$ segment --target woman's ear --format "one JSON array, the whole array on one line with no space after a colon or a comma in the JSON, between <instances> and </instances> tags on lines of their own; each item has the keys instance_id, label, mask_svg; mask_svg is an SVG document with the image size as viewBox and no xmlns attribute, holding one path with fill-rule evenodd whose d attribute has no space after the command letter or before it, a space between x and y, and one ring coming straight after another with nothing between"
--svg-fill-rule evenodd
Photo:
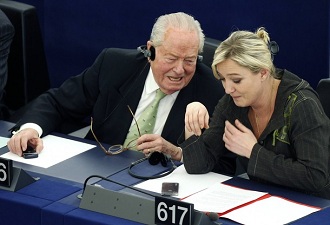
<instances>
[{"instance_id":1,"label":"woman's ear","mask_svg":"<svg viewBox=\"0 0 330 225\"><path fill-rule=\"evenodd\" d=\"M264 80L269 76L269 71L266 69L261 69L260 71L261 79Z\"/></svg>"}]
</instances>

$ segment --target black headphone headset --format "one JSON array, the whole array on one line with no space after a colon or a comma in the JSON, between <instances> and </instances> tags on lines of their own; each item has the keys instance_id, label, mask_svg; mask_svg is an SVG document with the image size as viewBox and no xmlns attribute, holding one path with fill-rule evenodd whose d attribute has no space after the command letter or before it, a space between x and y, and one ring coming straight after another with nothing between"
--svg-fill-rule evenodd
<instances>
[{"instance_id":1,"label":"black headphone headset","mask_svg":"<svg viewBox=\"0 0 330 225\"><path fill-rule=\"evenodd\" d=\"M137 50L144 54L144 55L146 58L150 58L150 59L152 62L155 58L155 50L154 46L151 46L149 50L148 50L146 45L142 45L142 46L137 47Z\"/></svg>"},{"instance_id":2,"label":"black headphone headset","mask_svg":"<svg viewBox=\"0 0 330 225\"><path fill-rule=\"evenodd\" d=\"M154 46L151 46L148 50L146 45L142 45L142 46L137 47L137 50L142 53L143 53L146 58L150 58L151 62L152 61L155 59L155 55L156 55ZM203 58L203 56L199 55L198 54L197 59L200 62L202 62Z\"/></svg>"},{"instance_id":3,"label":"black headphone headset","mask_svg":"<svg viewBox=\"0 0 330 225\"><path fill-rule=\"evenodd\" d=\"M279 46L275 41L271 41L268 43L268 47L271 54L271 58L273 62L274 57L279 51Z\"/></svg>"},{"instance_id":4,"label":"black headphone headset","mask_svg":"<svg viewBox=\"0 0 330 225\"><path fill-rule=\"evenodd\" d=\"M152 154L148 157L143 158L132 163L131 164L128 169L128 173L133 177L140 179L153 179L163 177L168 175L174 171L177 167L172 160L172 159L166 156L162 153L155 151L157 152L150 153ZM168 162L171 162L172 166L171 169L165 172L158 175L150 176L144 176L133 173L132 168L136 165L146 160L148 159L148 162L152 165L156 165L160 163L163 167L167 167Z\"/></svg>"}]
</instances>

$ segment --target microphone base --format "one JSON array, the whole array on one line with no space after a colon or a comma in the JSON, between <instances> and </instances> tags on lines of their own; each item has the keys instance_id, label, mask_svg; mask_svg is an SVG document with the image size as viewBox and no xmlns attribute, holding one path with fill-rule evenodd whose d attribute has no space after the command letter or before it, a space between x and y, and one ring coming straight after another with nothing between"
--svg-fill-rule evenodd
<instances>
[{"instance_id":1,"label":"microphone base","mask_svg":"<svg viewBox=\"0 0 330 225\"><path fill-rule=\"evenodd\" d=\"M212 221L209 216L208 216L204 213L203 212L195 211L194 218L194 220L193 225L213 225L220 224L222 223L217 223L216 221Z\"/></svg>"}]
</instances>

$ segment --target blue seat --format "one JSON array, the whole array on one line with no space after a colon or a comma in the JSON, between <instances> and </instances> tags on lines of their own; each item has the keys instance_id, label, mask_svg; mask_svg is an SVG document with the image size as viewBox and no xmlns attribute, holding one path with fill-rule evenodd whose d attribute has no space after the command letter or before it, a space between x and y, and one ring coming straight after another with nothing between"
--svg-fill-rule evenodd
<instances>
[{"instance_id":1,"label":"blue seat","mask_svg":"<svg viewBox=\"0 0 330 225\"><path fill-rule=\"evenodd\" d=\"M215 39L207 37L205 37L204 47L203 52L201 55L203 56L203 60L202 62L208 66L211 67L212 64L215 51L219 45L220 44L220 40Z\"/></svg>"},{"instance_id":2,"label":"blue seat","mask_svg":"<svg viewBox=\"0 0 330 225\"><path fill-rule=\"evenodd\" d=\"M14 1L0 0L0 8L7 16L15 28L15 34L11 46L10 53L8 57L8 80L5 88L6 92L5 101L6 105L13 111L14 111L22 107L45 91L49 89L50 85L50 81L48 71L44 49L42 36L36 9L34 6Z\"/></svg>"}]
</instances>

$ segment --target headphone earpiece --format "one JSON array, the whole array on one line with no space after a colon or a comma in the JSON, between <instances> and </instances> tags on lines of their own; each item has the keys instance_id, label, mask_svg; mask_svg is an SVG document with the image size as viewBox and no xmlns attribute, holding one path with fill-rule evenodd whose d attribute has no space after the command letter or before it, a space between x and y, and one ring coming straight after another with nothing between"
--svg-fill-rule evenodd
<instances>
[{"instance_id":1,"label":"headphone earpiece","mask_svg":"<svg viewBox=\"0 0 330 225\"><path fill-rule=\"evenodd\" d=\"M152 62L155 58L155 56L156 52L155 54L155 49L152 45L149 50L150 54L149 53L150 56L149 57Z\"/></svg>"},{"instance_id":2,"label":"headphone earpiece","mask_svg":"<svg viewBox=\"0 0 330 225\"><path fill-rule=\"evenodd\" d=\"M149 56L150 58L151 52L148 50L144 50L143 55L144 53L144 57L148 58Z\"/></svg>"},{"instance_id":3,"label":"headphone earpiece","mask_svg":"<svg viewBox=\"0 0 330 225\"><path fill-rule=\"evenodd\" d=\"M268 47L271 54L272 59L272 61L274 57L279 51L279 46L275 41L271 41L268 43Z\"/></svg>"},{"instance_id":4,"label":"headphone earpiece","mask_svg":"<svg viewBox=\"0 0 330 225\"><path fill-rule=\"evenodd\" d=\"M145 55L143 56L150 59L152 62L155 58L155 49L152 45L149 50L148 50L146 45L142 45L144 46L140 46L136 49Z\"/></svg>"},{"instance_id":5,"label":"headphone earpiece","mask_svg":"<svg viewBox=\"0 0 330 225\"><path fill-rule=\"evenodd\" d=\"M167 160L166 156L162 153L156 151L154 152L150 155L150 156L148 160L151 165L156 165L160 162L162 166L166 167L167 165Z\"/></svg>"}]
</instances>

